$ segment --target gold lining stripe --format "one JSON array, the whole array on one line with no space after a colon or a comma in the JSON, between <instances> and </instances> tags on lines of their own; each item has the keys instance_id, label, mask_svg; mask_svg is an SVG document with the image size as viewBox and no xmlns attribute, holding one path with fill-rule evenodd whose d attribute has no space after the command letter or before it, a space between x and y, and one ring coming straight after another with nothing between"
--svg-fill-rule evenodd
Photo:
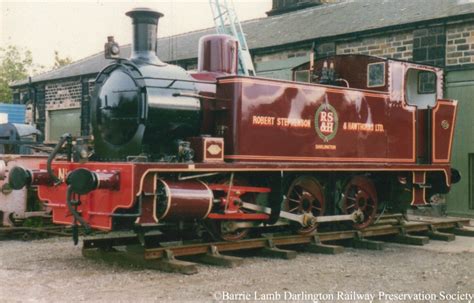
<instances>
[{"instance_id":1,"label":"gold lining stripe","mask_svg":"<svg viewBox=\"0 0 474 303\"><path fill-rule=\"evenodd\" d=\"M343 87L339 88L319 84L303 83L299 83L288 81L277 80L257 78L250 78L234 77L236 78L218 80L218 84L246 83L247 84L263 84L276 86L280 87L303 88L318 88L323 89L329 92L339 93L344 94L343 90L350 91L359 91L364 93L364 95L374 97L388 96L389 92L370 90Z\"/></svg>"},{"instance_id":2,"label":"gold lining stripe","mask_svg":"<svg viewBox=\"0 0 474 303\"><path fill-rule=\"evenodd\" d=\"M412 175L413 180L412 181L413 186L412 189L412 200L410 204L413 205L415 200L416 192L415 188L415 184L419 184L420 183L415 183L416 173L417 172L413 172ZM430 204L426 202L425 194L426 196L426 189L424 186L422 189L423 193L422 196L424 205ZM426 172L423 172L423 184L426 183ZM447 183L447 180L446 181Z\"/></svg>"},{"instance_id":3,"label":"gold lining stripe","mask_svg":"<svg viewBox=\"0 0 474 303\"><path fill-rule=\"evenodd\" d=\"M262 159L265 160L271 159L274 160L281 160L304 161L336 161L359 162L386 161L384 162L397 162L410 163L415 162L411 159L407 158L400 158L402 159L394 158L354 158L332 157L302 157L280 156L275 156L253 155L226 155L225 158L228 159L256 160Z\"/></svg>"},{"instance_id":4,"label":"gold lining stripe","mask_svg":"<svg viewBox=\"0 0 474 303\"><path fill-rule=\"evenodd\" d=\"M204 185L208 190L209 192L211 197L210 197L208 210L207 213L200 219L205 219L210 213L212 209L213 201L213 196L214 198L213 192L209 187L207 184L200 180L196 180L198 181Z\"/></svg>"},{"instance_id":5,"label":"gold lining stripe","mask_svg":"<svg viewBox=\"0 0 474 303\"><path fill-rule=\"evenodd\" d=\"M457 113L457 100L449 101L443 101L439 100L437 105L433 111L432 128L432 136L433 140L432 149L432 163L449 163L451 158L452 144L454 133L456 119ZM449 140L448 147L448 153L447 158L436 158L436 136L435 132L436 120L436 113L439 109L441 105L449 106L454 107L451 122L451 127Z\"/></svg>"},{"instance_id":6,"label":"gold lining stripe","mask_svg":"<svg viewBox=\"0 0 474 303\"><path fill-rule=\"evenodd\" d=\"M405 172L422 171L443 172L446 178L445 179L446 184L449 188L448 179L448 173L446 169L442 168L386 168L382 167L366 168L329 168L324 168L232 168L198 168L192 171L197 172L256 172L254 171L263 172L277 171L312 172L320 172L337 171L341 172L348 171L384 171ZM140 186L138 191L139 195L143 190L143 182L144 178L148 173L159 172L186 172L190 170L180 168L151 168L146 170L143 174L141 178Z\"/></svg>"},{"instance_id":7,"label":"gold lining stripe","mask_svg":"<svg viewBox=\"0 0 474 303\"><path fill-rule=\"evenodd\" d=\"M158 180L163 183L165 187L165 191L167 195L167 206L163 214L164 215L161 215L159 219L161 220L161 219L165 218L169 211L171 206L171 192L168 184L161 178ZM156 210L154 213L156 214ZM156 195L154 196L156 197ZM156 202L156 198L155 199ZM156 174L155 175L156 177ZM156 203L155 204L156 206Z\"/></svg>"}]
</instances>

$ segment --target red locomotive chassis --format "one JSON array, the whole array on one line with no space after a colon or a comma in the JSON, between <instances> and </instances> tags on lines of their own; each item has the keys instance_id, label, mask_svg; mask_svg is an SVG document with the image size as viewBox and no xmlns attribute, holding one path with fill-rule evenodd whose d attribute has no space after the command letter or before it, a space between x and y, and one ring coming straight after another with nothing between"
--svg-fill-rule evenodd
<instances>
[{"instance_id":1,"label":"red locomotive chassis","mask_svg":"<svg viewBox=\"0 0 474 303\"><path fill-rule=\"evenodd\" d=\"M137 201L138 197L143 196L141 215L136 222L143 225L159 223L156 214L156 196L155 196L157 181L161 176L167 176L170 172L177 173L248 172L320 172L332 171L337 172L403 172L414 179L427 173L438 172L446 176L446 183L451 184L450 166L446 164L432 165L424 165L402 164L395 167L385 164L380 165L356 163L349 164L333 163L256 163L207 163L185 164L135 163L104 163L92 162L84 164L65 162L55 162L52 169L61 178L78 168L86 168L92 171L101 172L118 172L120 176L119 183L116 189L97 189L85 195L80 196L79 211L86 221L94 228L105 230L112 230L112 217L117 211L130 209ZM39 186L38 195L53 211L53 222L60 224L71 224L73 219L66 205L66 194L67 188L66 183L56 186ZM418 202L423 205L426 201L422 196ZM413 190L413 200L417 192ZM41 169L45 169L46 165L41 165ZM424 178L419 183L424 183ZM424 188L421 192L424 196Z\"/></svg>"},{"instance_id":2,"label":"red locomotive chassis","mask_svg":"<svg viewBox=\"0 0 474 303\"><path fill-rule=\"evenodd\" d=\"M211 134L189 140L198 154L196 163L161 163L95 162L81 163L53 162L53 171L64 180L69 173L79 168L85 168L93 172L119 174L118 184L105 188L100 187L80 197L79 213L93 228L113 230L113 214L136 211L137 200L141 198L141 208L135 224L158 224L157 187L166 183L171 173L177 173L262 172L320 173L341 172L356 174L387 172L405 178L412 187L412 205L424 205L428 199L426 192L426 180L433 172L442 177L442 185L449 189L451 182L451 146L456 118L456 101L442 99L442 71L437 68L390 60L363 56L337 56L316 62L316 69L323 69L329 64L343 86L284 81L260 78L229 76L217 78L215 86L206 90L206 97L201 100L204 109L202 134ZM55 186L39 185L39 195L53 210L53 219L55 223L70 224L73 219L66 205L66 184ZM200 200L199 209L193 210L193 204L185 201L185 195L179 193L179 186L167 187L177 198L167 204L180 203L200 217L208 216L210 211L209 192L217 190L210 185L195 180L186 190L195 190ZM434 79L434 83L414 83L416 79ZM373 64L380 64L374 70L374 79L369 70Z\"/></svg>"}]
</instances>

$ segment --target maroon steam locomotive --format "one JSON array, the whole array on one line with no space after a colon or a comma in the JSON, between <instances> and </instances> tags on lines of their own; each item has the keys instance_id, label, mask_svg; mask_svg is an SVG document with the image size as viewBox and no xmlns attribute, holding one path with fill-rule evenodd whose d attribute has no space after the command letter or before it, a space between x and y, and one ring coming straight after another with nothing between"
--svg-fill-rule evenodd
<instances>
[{"instance_id":1,"label":"maroon steam locomotive","mask_svg":"<svg viewBox=\"0 0 474 303\"><path fill-rule=\"evenodd\" d=\"M439 68L383 58L358 55L334 56L310 62L295 69L295 82L238 75L237 41L226 35L203 36L199 44L198 72L192 72L161 62L156 54L156 38L158 21L162 14L148 9L136 9L126 13L133 19L134 39L130 59L119 58L98 75L91 107L92 141L63 136L48 161L35 171L17 167L10 172L10 183L14 189L28 185L39 185L39 197L52 209L54 222L60 224L78 224L100 230L145 230L174 228L195 232L204 231L223 240L242 239L252 230L278 227L309 234L324 222L348 221L356 228L364 228L371 224L381 211L403 212L410 206L427 206L432 195L449 192L451 184L459 181L459 174L450 165L451 149L456 119L456 101L442 99L443 72ZM53 161L55 152L65 144L71 151L71 161ZM108 55L117 53L112 49Z\"/></svg>"}]
</instances>

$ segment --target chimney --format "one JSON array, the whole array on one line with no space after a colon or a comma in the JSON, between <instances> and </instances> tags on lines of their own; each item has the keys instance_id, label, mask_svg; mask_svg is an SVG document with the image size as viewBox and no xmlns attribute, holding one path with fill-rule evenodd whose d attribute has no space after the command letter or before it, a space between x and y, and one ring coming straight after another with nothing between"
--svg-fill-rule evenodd
<instances>
[{"instance_id":1,"label":"chimney","mask_svg":"<svg viewBox=\"0 0 474 303\"><path fill-rule=\"evenodd\" d=\"M157 31L159 18L165 16L161 13L147 8L136 8L126 13L126 15L132 18L133 30L133 36L132 49L130 58L155 64L163 64L157 56Z\"/></svg>"},{"instance_id":2,"label":"chimney","mask_svg":"<svg viewBox=\"0 0 474 303\"><path fill-rule=\"evenodd\" d=\"M270 11L266 12L267 16L271 16L278 15L298 10L306 8L320 5L324 3L333 2L337 2L333 0L331 1L325 0L272 0L272 8Z\"/></svg>"}]
</instances>

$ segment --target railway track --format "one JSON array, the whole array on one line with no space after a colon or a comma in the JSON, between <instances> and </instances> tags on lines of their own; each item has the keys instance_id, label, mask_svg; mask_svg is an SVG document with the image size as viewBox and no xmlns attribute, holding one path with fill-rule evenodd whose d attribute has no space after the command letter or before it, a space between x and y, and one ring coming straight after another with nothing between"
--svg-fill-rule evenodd
<instances>
[{"instance_id":1,"label":"railway track","mask_svg":"<svg viewBox=\"0 0 474 303\"><path fill-rule=\"evenodd\" d=\"M26 241L38 239L48 237L72 237L71 231L69 228L62 226L47 225L49 226L36 227L18 226L4 227L0 227L0 240L9 239L20 239ZM83 233L81 230L80 232L82 235Z\"/></svg>"},{"instance_id":2,"label":"railway track","mask_svg":"<svg viewBox=\"0 0 474 303\"><path fill-rule=\"evenodd\" d=\"M31 240L39 238L43 238L49 236L62 236L66 237L66 236L70 237L72 235L65 231L64 227L54 226L49 226L47 227L0 227L0 239L21 239L25 241Z\"/></svg>"},{"instance_id":3,"label":"railway track","mask_svg":"<svg viewBox=\"0 0 474 303\"><path fill-rule=\"evenodd\" d=\"M177 272L185 274L193 274L198 272L197 263L229 267L234 267L242 264L244 251L250 251L254 254L266 257L289 259L294 259L299 251L328 254L336 254L344 251L344 246L348 246L365 249L382 250L385 242L393 242L412 245L426 245L430 240L453 241L456 235L469 236L474 236L474 230L466 228L470 224L468 219L439 218L433 219L412 219L406 222L402 220L399 215L383 216L380 224L361 230L350 230L315 233L308 235L284 235L270 234L262 237L231 242L192 243L162 242L157 247L145 248L139 238L133 235L120 235L112 237L101 237L84 239L82 252L85 257L104 260L109 262L125 264L171 272ZM149 242L157 241L151 236ZM223 255L231 252L234 256Z\"/></svg>"}]
</instances>

